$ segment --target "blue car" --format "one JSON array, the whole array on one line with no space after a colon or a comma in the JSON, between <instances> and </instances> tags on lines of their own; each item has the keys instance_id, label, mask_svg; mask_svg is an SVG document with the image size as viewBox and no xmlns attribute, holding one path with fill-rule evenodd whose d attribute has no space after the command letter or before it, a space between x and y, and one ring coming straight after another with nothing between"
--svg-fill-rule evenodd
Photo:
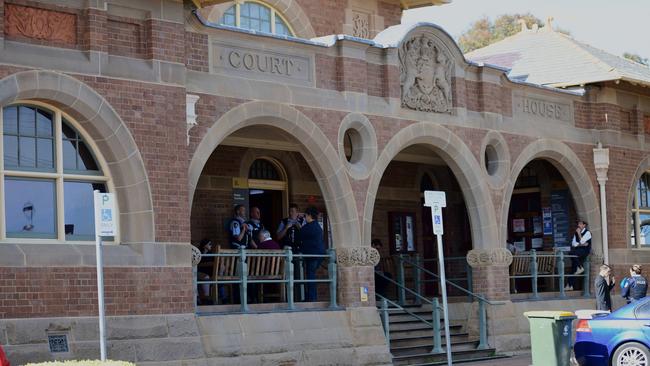
<instances>
[{"instance_id":1,"label":"blue car","mask_svg":"<svg viewBox=\"0 0 650 366\"><path fill-rule=\"evenodd\" d=\"M577 324L576 331L576 341L574 347L575 357L580 365L591 366L650 366L650 297L646 297L640 300L625 306L609 314L591 319L580 319Z\"/></svg>"}]
</instances>

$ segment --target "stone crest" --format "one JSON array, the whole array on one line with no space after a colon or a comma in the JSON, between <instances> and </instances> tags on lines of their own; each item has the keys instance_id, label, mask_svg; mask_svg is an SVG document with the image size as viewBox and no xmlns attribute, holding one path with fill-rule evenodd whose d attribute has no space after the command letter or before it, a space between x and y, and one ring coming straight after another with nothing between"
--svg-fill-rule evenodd
<instances>
[{"instance_id":1,"label":"stone crest","mask_svg":"<svg viewBox=\"0 0 650 366\"><path fill-rule=\"evenodd\" d=\"M453 62L446 50L431 35L421 34L403 42L398 52L400 65L401 101L402 107L425 112L451 113L452 105L452 72Z\"/></svg>"},{"instance_id":2,"label":"stone crest","mask_svg":"<svg viewBox=\"0 0 650 366\"><path fill-rule=\"evenodd\" d=\"M499 266L503 267L508 266L512 263L513 258L511 252L505 248L497 248L493 249L474 249L469 251L467 255L467 262L472 268L481 267Z\"/></svg>"},{"instance_id":3,"label":"stone crest","mask_svg":"<svg viewBox=\"0 0 650 366\"><path fill-rule=\"evenodd\" d=\"M343 267L358 266L374 266L378 264L380 259L380 255L378 251L371 247L354 247L350 248L337 248L337 261L338 265Z\"/></svg>"},{"instance_id":4,"label":"stone crest","mask_svg":"<svg viewBox=\"0 0 650 366\"><path fill-rule=\"evenodd\" d=\"M193 245L191 247L192 252L191 256L192 265L197 267L200 262L202 257L201 251L198 248Z\"/></svg>"}]
</instances>

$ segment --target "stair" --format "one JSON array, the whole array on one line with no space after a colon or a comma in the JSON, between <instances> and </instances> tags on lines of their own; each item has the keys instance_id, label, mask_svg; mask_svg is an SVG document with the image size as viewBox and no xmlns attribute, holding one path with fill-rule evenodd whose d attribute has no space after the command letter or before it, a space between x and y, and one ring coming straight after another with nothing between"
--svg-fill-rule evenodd
<instances>
[{"instance_id":1,"label":"stair","mask_svg":"<svg viewBox=\"0 0 650 366\"><path fill-rule=\"evenodd\" d=\"M447 363L445 349L446 345L443 320L441 320L441 333L443 353L431 353L433 346L433 332L431 327L409 314L405 310L393 309L389 311L390 347L394 365L412 365L416 366L433 365L443 365ZM506 356L496 354L495 349L491 348L481 350L477 349L479 342L478 337L470 337L465 329L465 325L461 322L453 322L449 325L453 364L465 362L502 358ZM430 322L432 318L431 305L424 306L406 305L405 308Z\"/></svg>"}]
</instances>

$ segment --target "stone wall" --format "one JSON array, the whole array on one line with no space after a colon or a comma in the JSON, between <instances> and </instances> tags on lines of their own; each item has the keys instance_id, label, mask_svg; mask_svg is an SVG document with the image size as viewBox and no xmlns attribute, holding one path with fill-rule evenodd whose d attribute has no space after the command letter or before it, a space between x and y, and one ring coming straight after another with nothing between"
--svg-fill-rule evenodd
<instances>
[{"instance_id":1,"label":"stone wall","mask_svg":"<svg viewBox=\"0 0 650 366\"><path fill-rule=\"evenodd\" d=\"M391 365L391 358L385 340L377 309L365 307L346 310L238 315L195 316L191 314L183 314L144 316L109 316L106 321L107 327L107 350L109 359L135 362L139 365L200 366L231 363L301 365ZM50 318L0 320L0 343L13 364L56 359L95 359L99 357L98 326L96 317L58 317ZM47 334L67 334L70 352L55 356L48 351Z\"/></svg>"}]
</instances>

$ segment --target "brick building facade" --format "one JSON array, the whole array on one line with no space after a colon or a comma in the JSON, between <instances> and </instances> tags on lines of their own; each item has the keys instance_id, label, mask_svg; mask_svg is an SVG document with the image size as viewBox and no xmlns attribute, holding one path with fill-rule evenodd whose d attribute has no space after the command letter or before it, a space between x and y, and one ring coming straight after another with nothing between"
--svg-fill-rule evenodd
<instances>
[{"instance_id":1,"label":"brick building facade","mask_svg":"<svg viewBox=\"0 0 650 366\"><path fill-rule=\"evenodd\" d=\"M644 82L620 80L587 84L581 91L545 87L509 78L505 69L468 61L448 34L433 24L399 25L402 7L412 2L392 0L272 0L257 2L143 0L107 1L0 0L0 106L27 106L52 112L54 129L72 127L87 144L99 168L92 174L66 171L57 146L70 140L54 132L52 170L23 169L20 152L14 167L8 140L0 148L6 153L0 169L0 196L24 192L7 182L33 179L53 187L55 222L45 238L21 232L27 202L0 209L0 343L17 362L51 359L46 335L67 333L72 348L66 357L97 357L95 257L92 240L71 240L64 204L66 182L98 181L117 196L120 233L105 248L106 308L109 319L109 356L149 364L194 360L195 364L232 362L235 357L255 363L304 364L389 364L391 360L375 307L371 238L383 240L382 257L392 255L396 240L389 226L394 213L413 215L412 250L430 256L433 241L422 206L422 187L445 190L450 204L445 211L446 255L472 258L473 291L508 304L489 313L490 324L520 316L511 300L508 276L511 203L523 171L544 160L554 171L548 174L531 168L540 178L540 205L548 206L554 191L568 191L567 219L584 218L592 228L595 264L605 256L621 274L632 262L650 262L650 253L639 241L630 241L630 216L639 179L650 167L645 137L650 133L650 94ZM282 198L273 215L286 214L289 202L316 206L325 213L329 241L338 254L362 253L338 268L338 311L247 314L195 317L191 245L206 237L227 246L223 224L233 205L233 178L251 179L250 166L259 159L272 162L284 172ZM603 246L599 188L593 153L597 143L610 150L606 187L608 247ZM496 327L490 334L491 344L501 351L526 346L512 343L518 331ZM253 7L264 7L274 22L254 31L241 24L253 25ZM4 117L5 137L19 141L41 137L6 131L11 117ZM319 338L305 331L316 318L323 330ZM358 287L370 287L369 301L361 301ZM270 337L297 342L267 344ZM234 26L224 23L232 10ZM544 247L555 245L550 238L544 238Z\"/></svg>"}]
</instances>

